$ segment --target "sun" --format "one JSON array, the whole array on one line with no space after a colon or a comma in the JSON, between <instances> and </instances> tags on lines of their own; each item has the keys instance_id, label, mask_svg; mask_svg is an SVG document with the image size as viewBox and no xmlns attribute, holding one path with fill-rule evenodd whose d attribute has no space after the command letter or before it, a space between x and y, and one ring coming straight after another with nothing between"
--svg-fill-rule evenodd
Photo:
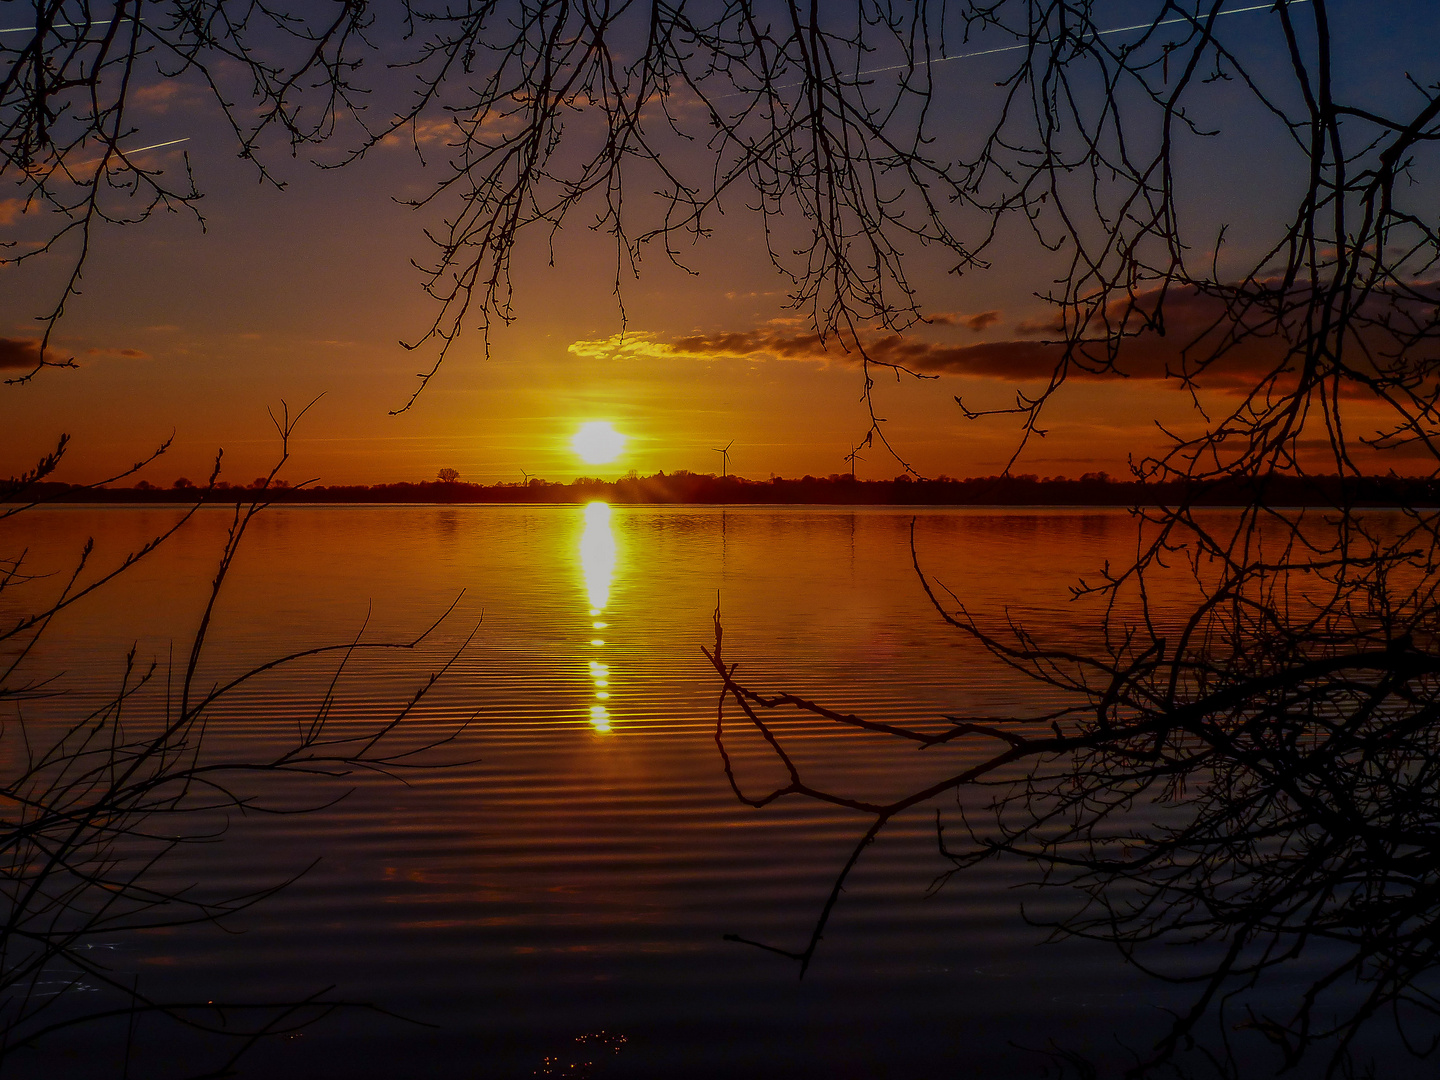
<instances>
[{"instance_id":1,"label":"sun","mask_svg":"<svg viewBox=\"0 0 1440 1080\"><path fill-rule=\"evenodd\" d=\"M572 446L577 455L588 464L605 464L613 461L623 452L627 437L614 429L611 423L602 421L593 421L583 424L572 439Z\"/></svg>"}]
</instances>

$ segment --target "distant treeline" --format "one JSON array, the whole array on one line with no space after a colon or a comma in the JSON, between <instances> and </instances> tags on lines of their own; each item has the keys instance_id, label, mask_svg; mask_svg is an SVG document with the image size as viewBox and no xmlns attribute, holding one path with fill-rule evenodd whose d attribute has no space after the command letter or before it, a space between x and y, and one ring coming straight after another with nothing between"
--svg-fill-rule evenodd
<instances>
[{"instance_id":1,"label":"distant treeline","mask_svg":"<svg viewBox=\"0 0 1440 1080\"><path fill-rule=\"evenodd\" d=\"M613 481L582 477L566 485L532 477L527 483L478 484L452 480L384 484L290 487L282 481L268 487L219 485L207 491L182 478L166 489L142 481L132 487L91 488L50 483L33 484L26 494L43 501L88 502L230 502L255 500L301 503L582 503L599 500L619 504L1024 505L1097 505L1116 506L1174 504L1184 496L1181 484L1118 480L1101 471L1075 478L1016 475L961 479L942 476L932 479L857 480L846 474L758 481L735 476L720 477L683 471L643 477L633 475ZM1191 490L1191 502L1200 505L1337 505L1342 489L1337 476L1301 477L1274 475ZM1391 476L1349 479L1347 496L1352 505L1440 506L1440 479Z\"/></svg>"}]
</instances>

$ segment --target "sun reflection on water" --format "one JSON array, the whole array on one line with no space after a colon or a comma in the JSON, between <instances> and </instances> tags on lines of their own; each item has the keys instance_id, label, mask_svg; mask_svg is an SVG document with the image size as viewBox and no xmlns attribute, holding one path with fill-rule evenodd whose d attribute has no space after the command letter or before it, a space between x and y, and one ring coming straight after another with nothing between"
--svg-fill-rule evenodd
<instances>
[{"instance_id":1,"label":"sun reflection on water","mask_svg":"<svg viewBox=\"0 0 1440 1080\"><path fill-rule=\"evenodd\" d=\"M592 502L584 508L585 525L580 544L581 566L590 605L591 630L598 635L590 639L590 645L596 649L605 647L605 639L597 634L609 627L603 616L608 603L617 559L617 550L611 522L611 507L603 502ZM589 663L589 672L594 689L594 697L597 702L606 702L610 697L610 665L592 659ZM590 708L591 724L597 732L608 732L611 728L609 710L604 704L593 704Z\"/></svg>"},{"instance_id":2,"label":"sun reflection on water","mask_svg":"<svg viewBox=\"0 0 1440 1080\"><path fill-rule=\"evenodd\" d=\"M591 502L584 508L585 526L581 541L581 556L582 568L590 602L592 617L598 617L608 604L610 588L616 562L616 546L611 523L611 507L605 502Z\"/></svg>"}]
</instances>

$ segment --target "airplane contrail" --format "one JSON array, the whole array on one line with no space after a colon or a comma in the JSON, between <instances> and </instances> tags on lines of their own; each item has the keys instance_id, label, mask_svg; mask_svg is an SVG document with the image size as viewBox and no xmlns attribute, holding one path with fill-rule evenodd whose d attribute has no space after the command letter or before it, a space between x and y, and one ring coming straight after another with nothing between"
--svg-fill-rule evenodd
<instances>
[{"instance_id":1,"label":"airplane contrail","mask_svg":"<svg viewBox=\"0 0 1440 1080\"><path fill-rule=\"evenodd\" d=\"M154 149L170 146L189 141L190 137L184 137L167 141L134 148L128 148L121 150L117 148L118 152L126 156Z\"/></svg>"},{"instance_id":2,"label":"airplane contrail","mask_svg":"<svg viewBox=\"0 0 1440 1080\"><path fill-rule=\"evenodd\" d=\"M1199 15L1177 17L1153 23L1144 23L1095 31L1096 36L1105 36L1184 23L1196 24L1200 19ZM1026 43L965 53L942 56L925 62L927 65L955 60L980 57L1031 48L1033 43ZM1271 2L1217 12L1215 18L1264 10L1274 10L1278 5L1272 0ZM919 65L897 64L857 72L858 75L869 75L904 69ZM1311 2L1311 0L1288 0L1287 7Z\"/></svg>"},{"instance_id":3,"label":"airplane contrail","mask_svg":"<svg viewBox=\"0 0 1440 1080\"><path fill-rule=\"evenodd\" d=\"M190 141L190 136L133 148L115 148L117 153L123 158L146 151L171 146ZM100 162L102 158L93 158L83 162L73 163L66 163L66 167L76 169L83 168Z\"/></svg>"},{"instance_id":4,"label":"airplane contrail","mask_svg":"<svg viewBox=\"0 0 1440 1080\"><path fill-rule=\"evenodd\" d=\"M855 72L855 76L865 76L934 65L951 61L989 56L1032 48L1035 42L1024 43L937 57L913 64L906 63L866 69ZM1151 23L1137 24L1094 31L1095 37L1100 37L1179 24L1197 24L1202 15L1186 15ZM1217 12L1215 18L1267 10L1276 10L1276 0ZM749 95L744 90L729 94L719 95L711 100L724 100ZM1285 6L1295 6L1312 2L1310 0L1286 0ZM798 82L775 87L776 90L792 89L804 84Z\"/></svg>"},{"instance_id":5,"label":"airplane contrail","mask_svg":"<svg viewBox=\"0 0 1440 1080\"><path fill-rule=\"evenodd\" d=\"M102 26L110 24L113 20L107 19L103 20L95 20L84 24L56 23L50 24L50 29L65 28L88 28L94 26ZM33 32L37 29L32 26L21 26L23 27L0 28L0 34L6 33Z\"/></svg>"}]
</instances>

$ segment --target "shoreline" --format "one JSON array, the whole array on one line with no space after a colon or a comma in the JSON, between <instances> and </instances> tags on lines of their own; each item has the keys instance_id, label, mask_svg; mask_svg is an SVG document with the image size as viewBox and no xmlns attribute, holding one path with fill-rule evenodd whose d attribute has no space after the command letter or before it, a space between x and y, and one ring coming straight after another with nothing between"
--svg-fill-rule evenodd
<instances>
[{"instance_id":1,"label":"shoreline","mask_svg":"<svg viewBox=\"0 0 1440 1080\"><path fill-rule=\"evenodd\" d=\"M566 485L532 478L528 483L484 485L457 481L292 487L282 482L264 486L199 488L184 481L165 489L142 483L132 487L93 487L43 482L23 486L7 501L83 505L230 505L260 502L281 505L575 505L598 501L624 506L756 506L1061 507L1263 506L1278 507L1440 507L1440 478L1422 477L1269 476L1210 484L1154 483L1116 480L1100 473L1078 478L1022 476L971 478L856 480L848 476L777 478L764 481L681 472L608 481L582 478Z\"/></svg>"}]
</instances>

